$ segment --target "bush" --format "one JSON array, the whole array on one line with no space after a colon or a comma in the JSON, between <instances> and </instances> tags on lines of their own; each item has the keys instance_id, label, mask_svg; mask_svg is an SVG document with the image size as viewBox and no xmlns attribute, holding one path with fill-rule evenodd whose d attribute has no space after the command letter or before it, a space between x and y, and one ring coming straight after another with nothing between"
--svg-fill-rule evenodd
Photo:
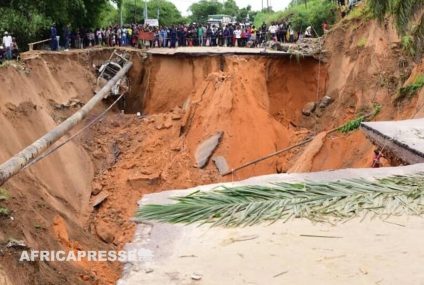
<instances>
[{"instance_id":1,"label":"bush","mask_svg":"<svg viewBox=\"0 0 424 285\"><path fill-rule=\"evenodd\" d=\"M410 98L417 94L417 93L420 89L424 87L424 74L418 74L415 78L414 82L405 86L401 88L400 89L398 95L395 99L397 102L406 98Z\"/></svg>"},{"instance_id":2,"label":"bush","mask_svg":"<svg viewBox=\"0 0 424 285\"><path fill-rule=\"evenodd\" d=\"M291 22L295 31L299 31L303 32L310 24L315 29L318 34L323 34L322 23L326 20L330 25L336 22L336 14L337 8L333 1L323 0L308 0L306 6L304 3L296 4L293 1L288 8L283 11L267 13L263 12L256 14L255 23L258 27L264 22L268 24L285 20Z\"/></svg>"}]
</instances>

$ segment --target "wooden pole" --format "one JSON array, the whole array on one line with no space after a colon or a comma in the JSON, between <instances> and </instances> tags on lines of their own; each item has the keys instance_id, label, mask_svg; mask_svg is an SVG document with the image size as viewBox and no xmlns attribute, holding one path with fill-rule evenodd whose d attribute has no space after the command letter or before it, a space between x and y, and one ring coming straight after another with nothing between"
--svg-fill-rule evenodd
<instances>
[{"instance_id":1,"label":"wooden pole","mask_svg":"<svg viewBox=\"0 0 424 285\"><path fill-rule=\"evenodd\" d=\"M66 120L30 145L11 158L7 161L0 165L0 186L4 184L7 180L19 172L20 170L68 132L84 118L110 91L112 87L116 84L118 80L126 74L132 66L132 62L127 62L121 70L92 98L79 110Z\"/></svg>"}]
</instances>

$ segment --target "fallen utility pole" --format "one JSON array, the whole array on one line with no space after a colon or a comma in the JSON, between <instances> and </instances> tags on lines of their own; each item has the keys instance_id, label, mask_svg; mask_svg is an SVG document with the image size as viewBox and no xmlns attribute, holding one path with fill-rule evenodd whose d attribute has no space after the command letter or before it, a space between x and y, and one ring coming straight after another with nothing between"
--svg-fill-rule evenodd
<instances>
[{"instance_id":1,"label":"fallen utility pole","mask_svg":"<svg viewBox=\"0 0 424 285\"><path fill-rule=\"evenodd\" d=\"M50 146L57 141L68 132L84 118L110 91L120 78L121 79L127 73L132 66L132 62L127 62L119 72L100 90L79 110L70 117L40 138L32 144L27 147L11 158L7 161L0 165L0 186L4 184L7 180L16 174L29 163L42 153Z\"/></svg>"}]
</instances>

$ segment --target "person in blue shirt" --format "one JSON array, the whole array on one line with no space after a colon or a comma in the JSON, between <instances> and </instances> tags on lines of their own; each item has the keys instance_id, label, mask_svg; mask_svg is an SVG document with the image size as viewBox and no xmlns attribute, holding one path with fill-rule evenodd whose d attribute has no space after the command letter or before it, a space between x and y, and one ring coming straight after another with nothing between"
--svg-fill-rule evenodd
<instances>
[{"instance_id":1,"label":"person in blue shirt","mask_svg":"<svg viewBox=\"0 0 424 285\"><path fill-rule=\"evenodd\" d=\"M57 36L57 31L56 26L57 25L53 24L50 30L51 41L50 43L52 52L53 51L57 51L58 47Z\"/></svg>"},{"instance_id":2,"label":"person in blue shirt","mask_svg":"<svg viewBox=\"0 0 424 285\"><path fill-rule=\"evenodd\" d=\"M177 33L175 28L173 25L170 30L170 46L171 48L175 48L176 46L177 37Z\"/></svg>"}]
</instances>

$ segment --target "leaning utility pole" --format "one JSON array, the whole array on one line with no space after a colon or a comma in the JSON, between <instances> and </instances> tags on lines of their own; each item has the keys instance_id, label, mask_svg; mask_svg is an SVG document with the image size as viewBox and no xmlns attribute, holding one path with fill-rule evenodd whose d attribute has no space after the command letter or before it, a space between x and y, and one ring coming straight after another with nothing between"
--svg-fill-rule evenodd
<instances>
[{"instance_id":1,"label":"leaning utility pole","mask_svg":"<svg viewBox=\"0 0 424 285\"><path fill-rule=\"evenodd\" d=\"M0 165L0 186L4 184L7 180L16 174L28 164L36 158L50 146L71 130L75 126L85 118L88 113L109 93L112 88L118 81L121 78L127 73L132 66L132 62L127 62L119 72L93 97L79 110L70 117L50 131L7 161Z\"/></svg>"}]
</instances>

